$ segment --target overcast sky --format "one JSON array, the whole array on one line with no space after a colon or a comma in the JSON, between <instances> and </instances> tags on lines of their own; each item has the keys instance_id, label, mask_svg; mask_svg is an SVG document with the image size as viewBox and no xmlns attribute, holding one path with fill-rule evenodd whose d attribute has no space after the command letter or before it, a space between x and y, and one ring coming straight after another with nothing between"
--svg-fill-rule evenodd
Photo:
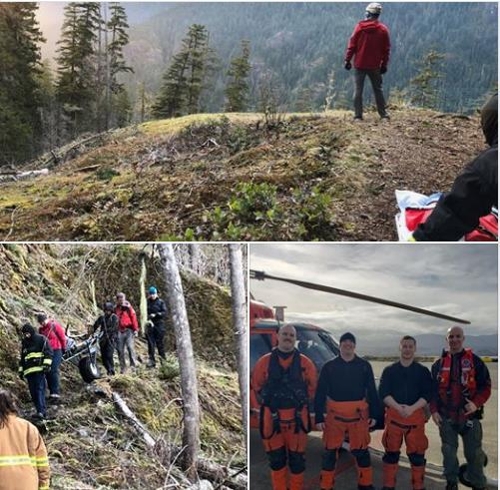
<instances>
[{"instance_id":1,"label":"overcast sky","mask_svg":"<svg viewBox=\"0 0 500 490\"><path fill-rule=\"evenodd\" d=\"M469 320L473 324L464 327L467 335L496 333L498 320L497 269L498 254L496 245L474 244L433 245L417 244L320 244L312 243L282 244L250 244L251 269L262 270L269 274L332 286L400 302ZM444 334L453 323L389 307L369 303L358 300L305 289L297 286L270 280L261 281L250 280L250 289L254 297L272 306L287 305L285 319L289 321L303 321L318 325L332 332L336 337L348 330L358 336L358 346L365 350L371 338L378 341L384 336L391 342L404 334L417 335L427 333Z\"/></svg>"}]
</instances>

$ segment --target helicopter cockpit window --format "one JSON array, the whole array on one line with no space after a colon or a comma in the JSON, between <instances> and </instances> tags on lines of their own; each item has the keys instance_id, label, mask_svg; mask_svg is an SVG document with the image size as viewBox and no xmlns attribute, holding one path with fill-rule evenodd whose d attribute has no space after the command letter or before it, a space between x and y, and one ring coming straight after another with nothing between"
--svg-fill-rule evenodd
<instances>
[{"instance_id":1,"label":"helicopter cockpit window","mask_svg":"<svg viewBox=\"0 0 500 490\"><path fill-rule=\"evenodd\" d=\"M269 353L272 347L271 336L268 334L261 334L257 335L251 335L250 346L250 365L252 369L259 358L265 354Z\"/></svg>"},{"instance_id":2,"label":"helicopter cockpit window","mask_svg":"<svg viewBox=\"0 0 500 490\"><path fill-rule=\"evenodd\" d=\"M298 330L297 333L298 341L296 346L299 351L311 359L314 363L319 371L326 362L338 356L339 354L339 350L332 337L325 333L311 330Z\"/></svg>"}]
</instances>

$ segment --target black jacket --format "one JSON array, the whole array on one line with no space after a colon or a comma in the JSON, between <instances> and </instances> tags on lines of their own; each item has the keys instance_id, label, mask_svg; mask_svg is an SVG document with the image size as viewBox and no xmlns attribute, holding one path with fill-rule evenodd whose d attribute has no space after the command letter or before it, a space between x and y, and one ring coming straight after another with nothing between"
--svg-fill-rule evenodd
<instances>
[{"instance_id":1,"label":"black jacket","mask_svg":"<svg viewBox=\"0 0 500 490\"><path fill-rule=\"evenodd\" d=\"M160 330L165 330L165 318L167 314L167 309L166 305L164 301L157 296L154 300L150 299L147 300L147 309L148 319L152 321L154 325L154 327ZM155 315L152 318L151 315Z\"/></svg>"},{"instance_id":2,"label":"black jacket","mask_svg":"<svg viewBox=\"0 0 500 490\"><path fill-rule=\"evenodd\" d=\"M19 365L19 372L26 376L42 372L46 369L51 368L53 352L51 348L48 340L45 336L35 333L29 339L23 338L21 349L21 357Z\"/></svg>"},{"instance_id":3,"label":"black jacket","mask_svg":"<svg viewBox=\"0 0 500 490\"><path fill-rule=\"evenodd\" d=\"M488 214L493 206L498 206L498 148L496 144L492 148L488 149L467 166L463 172L456 179L450 192L442 196L427 221L419 226L413 235L416 241L456 241L475 229L479 223L479 218Z\"/></svg>"},{"instance_id":4,"label":"black jacket","mask_svg":"<svg viewBox=\"0 0 500 490\"><path fill-rule=\"evenodd\" d=\"M109 315L103 314L98 318L94 324L93 329L95 333L100 328L103 334L100 340L101 345L109 342L115 345L116 341L118 332L118 318L116 314L112 313Z\"/></svg>"},{"instance_id":5,"label":"black jacket","mask_svg":"<svg viewBox=\"0 0 500 490\"><path fill-rule=\"evenodd\" d=\"M327 397L335 401L355 401L365 399L369 406L369 417L378 420L381 418L379 401L375 384L373 371L371 365L365 360L357 356L350 362L345 361L339 356L325 364L321 370L315 398L315 411L316 423L322 423L324 420L324 415Z\"/></svg>"}]
</instances>

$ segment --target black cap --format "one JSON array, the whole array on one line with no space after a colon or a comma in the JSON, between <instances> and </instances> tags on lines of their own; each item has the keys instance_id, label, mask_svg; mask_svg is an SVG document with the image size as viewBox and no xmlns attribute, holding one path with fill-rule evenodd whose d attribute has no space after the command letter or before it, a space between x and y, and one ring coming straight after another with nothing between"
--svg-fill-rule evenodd
<instances>
[{"instance_id":1,"label":"black cap","mask_svg":"<svg viewBox=\"0 0 500 490\"><path fill-rule=\"evenodd\" d=\"M340 338L339 343L341 343L344 341L345 341L349 340L355 344L356 344L356 340L354 335L352 333L348 332L345 332Z\"/></svg>"},{"instance_id":2,"label":"black cap","mask_svg":"<svg viewBox=\"0 0 500 490\"><path fill-rule=\"evenodd\" d=\"M31 324L27 323L23 325L21 330L22 334L30 333L32 337L35 333L35 329Z\"/></svg>"},{"instance_id":3,"label":"black cap","mask_svg":"<svg viewBox=\"0 0 500 490\"><path fill-rule=\"evenodd\" d=\"M103 306L103 311L114 311L115 307L113 303L111 302L105 302Z\"/></svg>"},{"instance_id":4,"label":"black cap","mask_svg":"<svg viewBox=\"0 0 500 490\"><path fill-rule=\"evenodd\" d=\"M38 322L41 323L45 322L47 319L47 315L44 313L38 313L36 317Z\"/></svg>"}]
</instances>

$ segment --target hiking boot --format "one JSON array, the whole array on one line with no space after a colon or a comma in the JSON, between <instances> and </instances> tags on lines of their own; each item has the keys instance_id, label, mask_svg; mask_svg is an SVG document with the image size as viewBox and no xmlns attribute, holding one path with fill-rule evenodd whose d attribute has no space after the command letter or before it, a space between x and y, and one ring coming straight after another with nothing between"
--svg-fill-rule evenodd
<instances>
[{"instance_id":1,"label":"hiking boot","mask_svg":"<svg viewBox=\"0 0 500 490\"><path fill-rule=\"evenodd\" d=\"M353 119L354 122L363 121L363 117L357 116L356 115Z\"/></svg>"},{"instance_id":2,"label":"hiking boot","mask_svg":"<svg viewBox=\"0 0 500 490\"><path fill-rule=\"evenodd\" d=\"M152 368L156 367L155 361L149 360L146 365L147 368Z\"/></svg>"},{"instance_id":3,"label":"hiking boot","mask_svg":"<svg viewBox=\"0 0 500 490\"><path fill-rule=\"evenodd\" d=\"M60 403L60 398L61 398L59 394L50 394L49 398L49 402L55 404Z\"/></svg>"},{"instance_id":4,"label":"hiking boot","mask_svg":"<svg viewBox=\"0 0 500 490\"><path fill-rule=\"evenodd\" d=\"M448 480L445 490L458 490L458 484L455 482L449 482Z\"/></svg>"},{"instance_id":5,"label":"hiking boot","mask_svg":"<svg viewBox=\"0 0 500 490\"><path fill-rule=\"evenodd\" d=\"M45 415L40 412L36 412L38 413L33 414L32 418L35 419L39 420L43 420L45 419Z\"/></svg>"},{"instance_id":6,"label":"hiking boot","mask_svg":"<svg viewBox=\"0 0 500 490\"><path fill-rule=\"evenodd\" d=\"M390 116L386 114L387 115L381 116L381 120L384 121L390 121Z\"/></svg>"}]
</instances>

